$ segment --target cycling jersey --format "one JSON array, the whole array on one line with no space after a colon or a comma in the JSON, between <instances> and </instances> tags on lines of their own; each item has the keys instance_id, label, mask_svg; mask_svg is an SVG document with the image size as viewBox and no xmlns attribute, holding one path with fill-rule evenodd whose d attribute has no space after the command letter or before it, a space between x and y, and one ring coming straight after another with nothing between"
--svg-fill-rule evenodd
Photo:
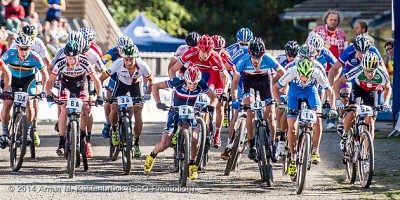
<instances>
[{"instance_id":1,"label":"cycling jersey","mask_svg":"<svg viewBox=\"0 0 400 200\"><path fill-rule=\"evenodd\" d=\"M78 62L76 66L68 66L67 60L64 56L64 58L59 58L59 59L55 61L55 64L53 69L52 74L58 76L60 75L60 79L65 81L72 82L86 80L86 77L94 72L88 59L88 58L83 55L79 55L79 57Z\"/></svg>"},{"instance_id":2,"label":"cycling jersey","mask_svg":"<svg viewBox=\"0 0 400 200\"><path fill-rule=\"evenodd\" d=\"M112 48L106 52L106 54L102 57L103 61L103 62L106 66L110 66L111 65L107 63L110 61L111 61L111 63L119 58L120 58L119 52L118 51L118 47L114 47Z\"/></svg>"},{"instance_id":3,"label":"cycling jersey","mask_svg":"<svg viewBox=\"0 0 400 200\"><path fill-rule=\"evenodd\" d=\"M289 63L289 59L288 61L286 54L281 54L277 56L276 59L281 66L285 66Z\"/></svg>"},{"instance_id":4,"label":"cycling jersey","mask_svg":"<svg viewBox=\"0 0 400 200\"><path fill-rule=\"evenodd\" d=\"M99 56L101 59L103 56L103 54L101 49L100 46L99 47L96 43L92 42L91 41L90 48L91 49L93 49Z\"/></svg>"},{"instance_id":5,"label":"cycling jersey","mask_svg":"<svg viewBox=\"0 0 400 200\"><path fill-rule=\"evenodd\" d=\"M199 68L202 73L202 79L207 82L210 78L210 72L211 70L215 70L220 72L224 72L225 71L225 67L221 58L216 51L211 51L211 54L209 58L205 61L201 61L199 57L199 52L197 48L191 48L183 54L179 60L185 67L185 63L190 62L194 64Z\"/></svg>"},{"instance_id":6,"label":"cycling jersey","mask_svg":"<svg viewBox=\"0 0 400 200\"><path fill-rule=\"evenodd\" d=\"M131 85L140 81L140 77L143 75L147 78L149 78L152 74L152 73L148 65L142 59L136 58L136 63L134 67L136 68L136 69L135 73L131 76L129 73L128 69L124 66L124 60L125 59L122 58L118 59L107 69L106 73L108 76L112 76L113 74L117 74L117 75L116 79L127 85Z\"/></svg>"},{"instance_id":7,"label":"cycling jersey","mask_svg":"<svg viewBox=\"0 0 400 200\"><path fill-rule=\"evenodd\" d=\"M385 85L386 83L390 82L389 76L385 68L381 66L378 66L375 76L372 79L368 79L364 73L364 69L361 65L354 68L346 74L345 75L346 79L349 81L354 81L354 83L360 86L363 90L368 91L374 91L378 89L381 85Z\"/></svg>"},{"instance_id":8,"label":"cycling jersey","mask_svg":"<svg viewBox=\"0 0 400 200\"><path fill-rule=\"evenodd\" d=\"M235 43L233 44L232 44L229 46L225 48L228 53L232 56L241 48L239 44L240 43Z\"/></svg>"},{"instance_id":9,"label":"cycling jersey","mask_svg":"<svg viewBox=\"0 0 400 200\"><path fill-rule=\"evenodd\" d=\"M207 84L204 80L201 80L198 84L195 90L191 91L188 88L185 81L182 77L177 77L164 82L169 88L174 88L173 103L174 106L185 105L194 106L194 104L199 93L206 93L210 90Z\"/></svg>"},{"instance_id":10,"label":"cycling jersey","mask_svg":"<svg viewBox=\"0 0 400 200\"><path fill-rule=\"evenodd\" d=\"M105 71L105 67L103 63L103 61L99 55L92 49L88 49L90 50L86 53L85 52L85 57L86 55L88 59L91 64L95 66L97 70L101 73Z\"/></svg>"},{"instance_id":11,"label":"cycling jersey","mask_svg":"<svg viewBox=\"0 0 400 200\"><path fill-rule=\"evenodd\" d=\"M187 51L191 48L191 47L185 44L184 45L180 45L175 52L173 58L177 60L179 60L180 57Z\"/></svg>"},{"instance_id":12,"label":"cycling jersey","mask_svg":"<svg viewBox=\"0 0 400 200\"><path fill-rule=\"evenodd\" d=\"M271 69L278 69L276 70L282 69L283 71L283 68L278 62L271 54L267 53L262 56L262 59L259 67L259 71L256 71L251 61L251 56L248 54L243 56L243 59L239 60L241 61L237 63L237 73L243 73L246 75L266 74L270 74L271 73Z\"/></svg>"},{"instance_id":13,"label":"cycling jersey","mask_svg":"<svg viewBox=\"0 0 400 200\"><path fill-rule=\"evenodd\" d=\"M3 61L9 65L12 76L19 78L27 77L36 74L37 71L40 71L44 69L44 64L39 54L33 51L30 51L28 56L27 56L26 60L22 61L19 59L18 54L18 50L16 49L9 49L9 50L5 52L2 56Z\"/></svg>"},{"instance_id":14,"label":"cycling jersey","mask_svg":"<svg viewBox=\"0 0 400 200\"><path fill-rule=\"evenodd\" d=\"M51 65L52 65L54 66L57 60L59 60L60 57L65 57L64 48L65 47L61 48L56 52L56 54L54 56L52 62L51 60Z\"/></svg>"},{"instance_id":15,"label":"cycling jersey","mask_svg":"<svg viewBox=\"0 0 400 200\"><path fill-rule=\"evenodd\" d=\"M35 36L34 43L31 47L32 48L30 49L39 54L42 59L46 57L49 57L49 53L48 53L47 49L42 40L36 37ZM10 46L10 48L15 48L17 45L15 41L13 41Z\"/></svg>"},{"instance_id":16,"label":"cycling jersey","mask_svg":"<svg viewBox=\"0 0 400 200\"><path fill-rule=\"evenodd\" d=\"M230 59L229 59L231 63L236 64L238 63L241 58L243 58L244 55L248 54L248 46L243 46L243 47L237 50L234 54L235 55L231 55Z\"/></svg>"},{"instance_id":17,"label":"cycling jersey","mask_svg":"<svg viewBox=\"0 0 400 200\"><path fill-rule=\"evenodd\" d=\"M347 73L352 69L357 66L360 65L361 62L362 61L357 58L355 48L354 50L354 45L350 45L352 46L347 47L344 51L340 56L338 60L343 66L342 75L346 74ZM382 63L383 61L381 56L379 52L375 47L371 46L369 49L370 52L372 52L376 53L379 59L379 62Z\"/></svg>"},{"instance_id":18,"label":"cycling jersey","mask_svg":"<svg viewBox=\"0 0 400 200\"><path fill-rule=\"evenodd\" d=\"M333 66L335 62L336 64L337 59L330 50L329 50L324 47L323 48L320 53L320 54L316 60L323 66L325 71L328 72L332 65Z\"/></svg>"}]
</instances>

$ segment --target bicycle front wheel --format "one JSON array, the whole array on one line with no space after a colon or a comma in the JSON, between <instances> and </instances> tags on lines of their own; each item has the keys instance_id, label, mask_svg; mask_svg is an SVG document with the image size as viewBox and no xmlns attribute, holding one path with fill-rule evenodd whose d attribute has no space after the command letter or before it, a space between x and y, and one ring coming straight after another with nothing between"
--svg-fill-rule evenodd
<instances>
[{"instance_id":1,"label":"bicycle front wheel","mask_svg":"<svg viewBox=\"0 0 400 200\"><path fill-rule=\"evenodd\" d=\"M183 157L181 156L180 155L179 162L179 182L182 187L185 187L187 183L187 179L189 172L189 159L191 149L190 146L190 138L189 140L190 135L188 130L186 129L185 129L179 134L181 134L179 138L180 140L178 144L178 151L177 153L182 155L183 153Z\"/></svg>"},{"instance_id":2,"label":"bicycle front wheel","mask_svg":"<svg viewBox=\"0 0 400 200\"><path fill-rule=\"evenodd\" d=\"M233 132L234 136L234 143L227 162L224 175L228 176L232 170L233 172L236 167L236 165L238 160L237 158L241 155L239 150L240 146L240 145L244 143L244 132L245 130L243 129L246 129L245 118L239 118L240 122L239 123L239 128Z\"/></svg>"},{"instance_id":3,"label":"bicycle front wheel","mask_svg":"<svg viewBox=\"0 0 400 200\"><path fill-rule=\"evenodd\" d=\"M31 128L29 133L31 140L29 145L30 147L30 152L31 158L35 158L36 155L34 142L34 131L36 131L36 127L35 126L31 126L33 127Z\"/></svg>"},{"instance_id":4,"label":"bicycle front wheel","mask_svg":"<svg viewBox=\"0 0 400 200\"><path fill-rule=\"evenodd\" d=\"M79 133L78 132L78 123L75 121L71 121L69 125L69 133L67 133L67 147L69 147L65 150L68 152L67 155L67 169L69 177L69 178L73 178L74 177L75 169L77 162L76 156L77 154L77 138ZM69 140L69 144L68 142Z\"/></svg>"},{"instance_id":5,"label":"bicycle front wheel","mask_svg":"<svg viewBox=\"0 0 400 200\"><path fill-rule=\"evenodd\" d=\"M374 148L372 138L369 132L367 131L363 131L360 135L360 147L358 155L358 165L359 177L360 183L363 188L369 188L370 184L371 184L374 170Z\"/></svg>"},{"instance_id":6,"label":"bicycle front wheel","mask_svg":"<svg viewBox=\"0 0 400 200\"><path fill-rule=\"evenodd\" d=\"M347 149L344 156L344 160L346 167L346 171L347 179L349 180L350 184L354 184L356 178L357 168L356 162L354 162L354 159L353 159L356 154L355 151L355 145L353 136L354 132L353 128L350 128L348 133L348 137L347 142L348 142Z\"/></svg>"},{"instance_id":7,"label":"bicycle front wheel","mask_svg":"<svg viewBox=\"0 0 400 200\"><path fill-rule=\"evenodd\" d=\"M16 113L14 117L11 136L10 155L10 165L13 171L19 171L23 163L23 160L26 152L27 146L27 130L26 123L27 125L27 120L26 116L19 112L17 113Z\"/></svg>"},{"instance_id":8,"label":"bicycle front wheel","mask_svg":"<svg viewBox=\"0 0 400 200\"><path fill-rule=\"evenodd\" d=\"M298 141L298 152L297 171L297 175L296 173L297 179L297 185L296 194L301 194L305 186L306 182L306 175L308 162L310 155L311 140L310 135L307 131L303 133L299 133L303 135L300 137L300 141Z\"/></svg>"},{"instance_id":9,"label":"bicycle front wheel","mask_svg":"<svg viewBox=\"0 0 400 200\"><path fill-rule=\"evenodd\" d=\"M202 170L201 166L203 161L203 155L205 151L206 135L206 125L203 119L199 117L196 117L196 119L198 126L199 130L198 135L198 150L196 158L196 165L197 165L199 170Z\"/></svg>"},{"instance_id":10,"label":"bicycle front wheel","mask_svg":"<svg viewBox=\"0 0 400 200\"><path fill-rule=\"evenodd\" d=\"M258 128L258 149L260 160L258 163L260 169L260 173L262 180L266 182L268 187L271 187L273 182L273 177L271 159L267 154L267 149L269 149L266 134L267 134L266 129L263 125Z\"/></svg>"},{"instance_id":11,"label":"bicycle front wheel","mask_svg":"<svg viewBox=\"0 0 400 200\"><path fill-rule=\"evenodd\" d=\"M122 143L121 150L123 167L124 173L127 175L129 175L131 170L131 163L132 147L132 143L133 139L132 134L132 129L130 125L131 124L129 118L127 117L123 117L122 119L123 123L120 127L120 143Z\"/></svg>"}]
</instances>

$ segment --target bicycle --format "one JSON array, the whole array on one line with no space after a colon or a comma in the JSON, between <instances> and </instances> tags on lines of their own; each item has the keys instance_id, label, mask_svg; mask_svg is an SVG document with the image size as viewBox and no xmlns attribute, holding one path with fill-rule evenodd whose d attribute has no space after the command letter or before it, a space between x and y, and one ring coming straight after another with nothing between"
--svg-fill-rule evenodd
<instances>
[{"instance_id":1,"label":"bicycle","mask_svg":"<svg viewBox=\"0 0 400 200\"><path fill-rule=\"evenodd\" d=\"M240 163L241 155L246 149L248 145L247 136L247 132L246 123L247 113L244 111L248 108L242 104L240 108L238 111L238 118L235 124L232 135L233 137L233 143L227 163L225 169L224 175L228 176L229 175L231 171L235 171L239 164Z\"/></svg>"},{"instance_id":2,"label":"bicycle","mask_svg":"<svg viewBox=\"0 0 400 200\"><path fill-rule=\"evenodd\" d=\"M350 184L354 184L356 177L356 171L358 171L360 184L363 188L369 188L372 181L374 169L374 147L371 135L369 131L370 125L365 122L365 118L374 116L374 111L383 111L382 106L373 107L369 106L361 105L357 105L353 106L349 106L344 109L345 112L356 111L357 115L352 125L347 134L346 144L345 145L343 162L346 166L346 174Z\"/></svg>"},{"instance_id":3,"label":"bicycle","mask_svg":"<svg viewBox=\"0 0 400 200\"><path fill-rule=\"evenodd\" d=\"M301 107L300 111L298 110L289 110L288 113L295 114L299 115L299 120L297 130L297 138L296 153L295 151L296 156L296 160L297 170L296 175L290 177L293 182L296 182L297 187L296 190L296 194L300 194L303 192L306 181L306 172L311 169L311 155L313 147L312 145L313 129L313 124L316 123L317 119L321 113L316 113L314 110L308 109L307 105L305 100L301 100ZM290 156L290 152L288 156Z\"/></svg>"},{"instance_id":4,"label":"bicycle","mask_svg":"<svg viewBox=\"0 0 400 200\"><path fill-rule=\"evenodd\" d=\"M265 107L276 103L274 100L262 101L256 98L259 96L259 92L257 91L255 96L256 102L250 103L250 107L251 111L255 113L254 121L255 125L255 139L256 143L257 155L256 161L258 164L261 178L263 182L266 182L268 187L272 187L273 183L273 175L272 162L271 158L273 157L272 144L272 140L267 118L263 116L263 111Z\"/></svg>"},{"instance_id":5,"label":"bicycle","mask_svg":"<svg viewBox=\"0 0 400 200\"><path fill-rule=\"evenodd\" d=\"M214 123L213 124L214 112L207 112L203 117L207 115L208 119L208 121L204 123L206 123L206 135L205 149L201 159L202 161L200 165L200 169L198 170L202 170L206 169L208 162L209 157L209 153L211 146L211 144L214 144L214 138L216 127Z\"/></svg>"},{"instance_id":6,"label":"bicycle","mask_svg":"<svg viewBox=\"0 0 400 200\"><path fill-rule=\"evenodd\" d=\"M25 92L17 91L19 92L14 92L13 97L13 116L11 117L11 121L9 129L9 142L10 162L10 166L13 171L19 171L22 166L27 147L29 145L33 144L33 133L30 137L32 138L28 141L28 126L27 128L28 120L26 114L26 107L30 97L35 98L41 99L40 94L34 94L32 95Z\"/></svg>"},{"instance_id":7,"label":"bicycle","mask_svg":"<svg viewBox=\"0 0 400 200\"><path fill-rule=\"evenodd\" d=\"M65 140L65 151L64 156L67 161L67 171L69 178L73 178L75 174L76 169L80 166L81 161L80 154L82 155L82 160L84 171L88 171L88 163L86 153L85 136L80 136L80 128L79 124L80 120L80 113L84 102L89 102L91 101L79 99L72 95L68 100L55 100L55 103L61 105L66 103L67 119L67 132Z\"/></svg>"},{"instance_id":8,"label":"bicycle","mask_svg":"<svg viewBox=\"0 0 400 200\"><path fill-rule=\"evenodd\" d=\"M131 119L129 115L128 108L133 106L135 103L143 101L143 97L120 96L115 98L112 98L108 101L112 102L116 102L118 105L118 138L119 144L113 148L114 148L113 156L112 160L114 161L118 159L119 152L121 152L122 158L122 162L124 174L129 175L131 170L131 159L133 154L132 150L133 142L133 135ZM113 147L112 143L111 144Z\"/></svg>"}]
</instances>

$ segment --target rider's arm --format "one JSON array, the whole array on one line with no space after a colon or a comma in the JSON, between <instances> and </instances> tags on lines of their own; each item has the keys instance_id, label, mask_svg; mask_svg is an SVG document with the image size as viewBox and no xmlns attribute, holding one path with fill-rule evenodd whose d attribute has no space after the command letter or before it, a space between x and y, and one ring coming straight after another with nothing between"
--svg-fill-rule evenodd
<instances>
[{"instance_id":1,"label":"rider's arm","mask_svg":"<svg viewBox=\"0 0 400 200\"><path fill-rule=\"evenodd\" d=\"M93 73L95 72L89 74L90 77L93 81L95 85L96 92L98 97L101 97L102 95L102 84L99 79L97 73Z\"/></svg>"},{"instance_id":2,"label":"rider's arm","mask_svg":"<svg viewBox=\"0 0 400 200\"><path fill-rule=\"evenodd\" d=\"M226 71L226 67L221 73L220 71L220 77L221 81L223 84L223 92L226 94L228 90L229 75L227 69Z\"/></svg>"},{"instance_id":3,"label":"rider's arm","mask_svg":"<svg viewBox=\"0 0 400 200\"><path fill-rule=\"evenodd\" d=\"M40 72L42 76L42 84L45 85L46 85L46 81L47 82L49 78L49 74L47 70L47 68L45 65L44 67L41 71L40 69Z\"/></svg>"},{"instance_id":4,"label":"rider's arm","mask_svg":"<svg viewBox=\"0 0 400 200\"><path fill-rule=\"evenodd\" d=\"M176 62L169 70L168 73L170 78L175 78L176 76L176 72L184 65L180 62Z\"/></svg>"},{"instance_id":5,"label":"rider's arm","mask_svg":"<svg viewBox=\"0 0 400 200\"><path fill-rule=\"evenodd\" d=\"M281 102L279 89L280 91L281 87L278 83L279 82L275 83L272 87L272 93L274 100L278 103L276 104L280 104Z\"/></svg>"},{"instance_id":6,"label":"rider's arm","mask_svg":"<svg viewBox=\"0 0 400 200\"><path fill-rule=\"evenodd\" d=\"M342 67L343 66L341 62L339 61L337 61L332 67L329 71L328 74L328 79L330 84L333 85L333 82L338 79L341 73Z\"/></svg>"},{"instance_id":7,"label":"rider's arm","mask_svg":"<svg viewBox=\"0 0 400 200\"><path fill-rule=\"evenodd\" d=\"M153 79L154 79L152 74L149 76L145 78L148 80L147 85L147 89L146 94L151 94L152 90L153 83Z\"/></svg>"},{"instance_id":8,"label":"rider's arm","mask_svg":"<svg viewBox=\"0 0 400 200\"><path fill-rule=\"evenodd\" d=\"M335 97L335 93L331 87L327 89L326 88L326 93L328 98L330 102L331 108L332 110L336 110L336 107L335 102L336 104Z\"/></svg>"},{"instance_id":9,"label":"rider's arm","mask_svg":"<svg viewBox=\"0 0 400 200\"><path fill-rule=\"evenodd\" d=\"M392 93L392 88L390 84L390 82L387 82L384 86L384 103L389 105L390 98Z\"/></svg>"},{"instance_id":10,"label":"rider's arm","mask_svg":"<svg viewBox=\"0 0 400 200\"><path fill-rule=\"evenodd\" d=\"M12 91L10 90L11 84L12 76L11 72L6 64L1 60L1 65L0 69L3 75L4 79L4 91Z\"/></svg>"},{"instance_id":11,"label":"rider's arm","mask_svg":"<svg viewBox=\"0 0 400 200\"><path fill-rule=\"evenodd\" d=\"M168 88L168 86L166 82L164 81L160 82L159 82L152 85L152 91L155 102L157 104L161 102L159 93L159 89L163 89Z\"/></svg>"},{"instance_id":12,"label":"rider's arm","mask_svg":"<svg viewBox=\"0 0 400 200\"><path fill-rule=\"evenodd\" d=\"M110 76L105 72L103 72L99 78L99 79L102 85L104 83L104 79L105 80Z\"/></svg>"},{"instance_id":13,"label":"rider's arm","mask_svg":"<svg viewBox=\"0 0 400 200\"><path fill-rule=\"evenodd\" d=\"M177 58L176 60L175 57L172 57L170 61L168 66L168 70L170 70L170 69L174 64L178 62Z\"/></svg>"},{"instance_id":14,"label":"rider's arm","mask_svg":"<svg viewBox=\"0 0 400 200\"><path fill-rule=\"evenodd\" d=\"M50 96L52 94L51 90L54 85L57 78L57 75L56 75L52 73L50 73L50 76L45 86L46 91L46 95Z\"/></svg>"},{"instance_id":15,"label":"rider's arm","mask_svg":"<svg viewBox=\"0 0 400 200\"><path fill-rule=\"evenodd\" d=\"M210 97L210 102L211 106L215 106L214 107L216 106L218 102L217 97L214 92L213 93L210 89L206 94Z\"/></svg>"},{"instance_id":16,"label":"rider's arm","mask_svg":"<svg viewBox=\"0 0 400 200\"><path fill-rule=\"evenodd\" d=\"M333 89L336 97L339 97L340 95L340 85L341 85L347 82L347 78L344 76L342 76L333 83Z\"/></svg>"},{"instance_id":17,"label":"rider's arm","mask_svg":"<svg viewBox=\"0 0 400 200\"><path fill-rule=\"evenodd\" d=\"M234 73L233 76L232 85L231 83L231 88L232 100L236 100L237 99L238 91L238 85L241 75L236 73Z\"/></svg>"}]
</instances>

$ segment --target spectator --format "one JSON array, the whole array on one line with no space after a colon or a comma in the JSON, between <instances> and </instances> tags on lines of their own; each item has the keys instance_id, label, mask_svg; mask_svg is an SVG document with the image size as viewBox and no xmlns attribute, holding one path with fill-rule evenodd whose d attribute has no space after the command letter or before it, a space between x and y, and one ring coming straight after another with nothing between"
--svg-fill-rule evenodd
<instances>
[{"instance_id":1,"label":"spectator","mask_svg":"<svg viewBox=\"0 0 400 200\"><path fill-rule=\"evenodd\" d=\"M31 13L35 12L35 2L32 1L34 0L20 0L20 6L21 4L24 8L25 14L25 18L29 17Z\"/></svg>"},{"instance_id":2,"label":"spectator","mask_svg":"<svg viewBox=\"0 0 400 200\"><path fill-rule=\"evenodd\" d=\"M0 26L3 26L5 23L5 7L13 0L1 0L0 7Z\"/></svg>"},{"instance_id":3,"label":"spectator","mask_svg":"<svg viewBox=\"0 0 400 200\"><path fill-rule=\"evenodd\" d=\"M23 6L20 5L20 0L12 0L12 2L8 5L6 7L5 15L6 21L6 25L8 30L15 32L19 26L19 25L24 18L25 16L25 12Z\"/></svg>"},{"instance_id":4,"label":"spectator","mask_svg":"<svg viewBox=\"0 0 400 200\"><path fill-rule=\"evenodd\" d=\"M339 12L334 10L328 10L323 17L324 25L318 25L313 31L321 35L325 42L325 47L331 51L336 58L340 57L339 56L344 50L347 45L347 40L345 32L340 28L338 27L341 21L342 21L341 16ZM327 73L330 68L330 66L328 66L327 71Z\"/></svg>"},{"instance_id":5,"label":"spectator","mask_svg":"<svg viewBox=\"0 0 400 200\"><path fill-rule=\"evenodd\" d=\"M0 30L0 56L9 49L9 47L6 40L7 34L5 30Z\"/></svg>"},{"instance_id":6,"label":"spectator","mask_svg":"<svg viewBox=\"0 0 400 200\"><path fill-rule=\"evenodd\" d=\"M349 39L349 43L352 44L357 36L358 35L363 34L367 36L370 41L372 46L374 46L374 38L371 37L368 33L368 23L364 20L357 20L354 25L353 33L354 33L353 37L350 37Z\"/></svg>"},{"instance_id":7,"label":"spectator","mask_svg":"<svg viewBox=\"0 0 400 200\"><path fill-rule=\"evenodd\" d=\"M386 55L383 57L384 63L389 74L390 78L391 85L393 83L393 79L394 55L394 40L392 39L388 41L384 44L384 47L386 51L387 55Z\"/></svg>"},{"instance_id":8,"label":"spectator","mask_svg":"<svg viewBox=\"0 0 400 200\"><path fill-rule=\"evenodd\" d=\"M46 18L45 20L50 22L54 20L59 21L59 20L61 16L61 11L65 11L66 7L65 0L44 0L44 3L46 3L48 7L48 10L46 14Z\"/></svg>"}]
</instances>

